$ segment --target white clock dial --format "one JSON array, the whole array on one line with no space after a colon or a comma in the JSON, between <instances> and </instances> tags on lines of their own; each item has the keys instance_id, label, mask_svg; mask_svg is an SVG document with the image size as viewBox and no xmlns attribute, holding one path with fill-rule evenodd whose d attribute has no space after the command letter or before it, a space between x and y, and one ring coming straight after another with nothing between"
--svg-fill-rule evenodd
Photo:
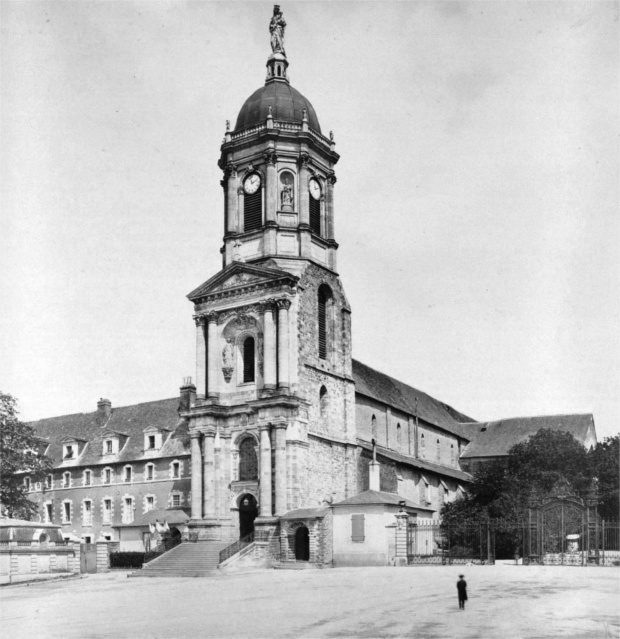
<instances>
[{"instance_id":1,"label":"white clock dial","mask_svg":"<svg viewBox=\"0 0 620 639\"><path fill-rule=\"evenodd\" d=\"M257 191L260 186L261 181L259 174L253 174L248 176L244 182L244 189L247 194L253 194Z\"/></svg>"},{"instance_id":2,"label":"white clock dial","mask_svg":"<svg viewBox=\"0 0 620 639\"><path fill-rule=\"evenodd\" d=\"M313 178L309 182L309 191L312 197L316 200L320 199L321 193L321 188L317 180Z\"/></svg>"}]
</instances>

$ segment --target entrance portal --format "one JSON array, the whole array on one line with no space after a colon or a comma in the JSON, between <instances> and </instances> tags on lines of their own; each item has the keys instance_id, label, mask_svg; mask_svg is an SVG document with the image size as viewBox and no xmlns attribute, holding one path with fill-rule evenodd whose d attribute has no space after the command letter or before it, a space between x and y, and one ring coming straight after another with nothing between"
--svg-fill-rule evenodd
<instances>
[{"instance_id":1,"label":"entrance portal","mask_svg":"<svg viewBox=\"0 0 620 639\"><path fill-rule=\"evenodd\" d=\"M240 538L242 538L254 532L254 521L258 514L257 502L255 497L251 494L246 494L241 497L239 504L239 516Z\"/></svg>"},{"instance_id":2,"label":"entrance portal","mask_svg":"<svg viewBox=\"0 0 620 639\"><path fill-rule=\"evenodd\" d=\"M309 540L309 529L305 526L300 526L295 533L295 559L299 561L309 561L310 557Z\"/></svg>"}]
</instances>

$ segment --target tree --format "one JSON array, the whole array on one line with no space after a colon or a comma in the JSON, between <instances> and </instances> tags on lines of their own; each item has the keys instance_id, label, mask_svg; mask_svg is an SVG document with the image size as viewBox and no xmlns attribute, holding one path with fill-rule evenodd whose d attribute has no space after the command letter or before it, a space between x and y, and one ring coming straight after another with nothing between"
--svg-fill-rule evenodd
<instances>
[{"instance_id":1,"label":"tree","mask_svg":"<svg viewBox=\"0 0 620 639\"><path fill-rule=\"evenodd\" d=\"M36 513L36 504L29 499L28 490L24 482L26 472L31 482L44 481L45 475L51 470L52 464L49 458L42 454L42 441L36 437L35 429L18 419L17 403L15 398L8 394L0 392L0 502L3 512L10 517L29 519Z\"/></svg>"},{"instance_id":2,"label":"tree","mask_svg":"<svg viewBox=\"0 0 620 639\"><path fill-rule=\"evenodd\" d=\"M598 512L603 519L619 519L620 481L620 434L605 438L603 442L599 442L589 453L590 473L596 479L598 492Z\"/></svg>"},{"instance_id":3,"label":"tree","mask_svg":"<svg viewBox=\"0 0 620 639\"><path fill-rule=\"evenodd\" d=\"M446 505L442 511L442 519L454 522L473 519L499 518L516 522L525 518L530 500L535 495L548 495L559 482L567 481L578 495L585 495L592 481L592 470L587 451L570 433L545 429L541 429L527 440L511 447L506 460L485 463L475 472L466 497Z\"/></svg>"}]
</instances>

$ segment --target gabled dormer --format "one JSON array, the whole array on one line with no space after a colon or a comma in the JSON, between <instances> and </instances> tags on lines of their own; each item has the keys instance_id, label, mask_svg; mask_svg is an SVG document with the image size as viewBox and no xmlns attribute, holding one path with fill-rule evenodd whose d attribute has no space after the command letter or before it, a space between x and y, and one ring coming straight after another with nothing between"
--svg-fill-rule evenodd
<instances>
[{"instance_id":1,"label":"gabled dormer","mask_svg":"<svg viewBox=\"0 0 620 639\"><path fill-rule=\"evenodd\" d=\"M102 432L102 449L101 453L104 458L114 457L114 456L118 455L123 448L129 436L120 432L107 429Z\"/></svg>"},{"instance_id":2,"label":"gabled dormer","mask_svg":"<svg viewBox=\"0 0 620 639\"><path fill-rule=\"evenodd\" d=\"M62 463L66 465L78 462L79 457L82 455L88 443L86 439L69 436L61 440L62 448Z\"/></svg>"},{"instance_id":3,"label":"gabled dormer","mask_svg":"<svg viewBox=\"0 0 620 639\"><path fill-rule=\"evenodd\" d=\"M145 455L153 454L154 455L158 454L163 446L170 431L166 429L150 426L143 430L144 436L144 449Z\"/></svg>"}]
</instances>

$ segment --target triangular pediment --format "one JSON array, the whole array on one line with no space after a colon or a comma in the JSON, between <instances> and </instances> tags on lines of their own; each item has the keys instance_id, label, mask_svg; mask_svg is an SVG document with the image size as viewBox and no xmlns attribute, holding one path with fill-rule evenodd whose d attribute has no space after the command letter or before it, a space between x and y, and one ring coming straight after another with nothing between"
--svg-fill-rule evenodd
<instances>
[{"instance_id":1,"label":"triangular pediment","mask_svg":"<svg viewBox=\"0 0 620 639\"><path fill-rule=\"evenodd\" d=\"M265 285L279 280L283 282L287 281L296 282L298 278L282 270L247 264L242 262L234 262L190 293L187 297L192 301L196 301L207 296L230 290L241 289L248 286Z\"/></svg>"}]
</instances>

